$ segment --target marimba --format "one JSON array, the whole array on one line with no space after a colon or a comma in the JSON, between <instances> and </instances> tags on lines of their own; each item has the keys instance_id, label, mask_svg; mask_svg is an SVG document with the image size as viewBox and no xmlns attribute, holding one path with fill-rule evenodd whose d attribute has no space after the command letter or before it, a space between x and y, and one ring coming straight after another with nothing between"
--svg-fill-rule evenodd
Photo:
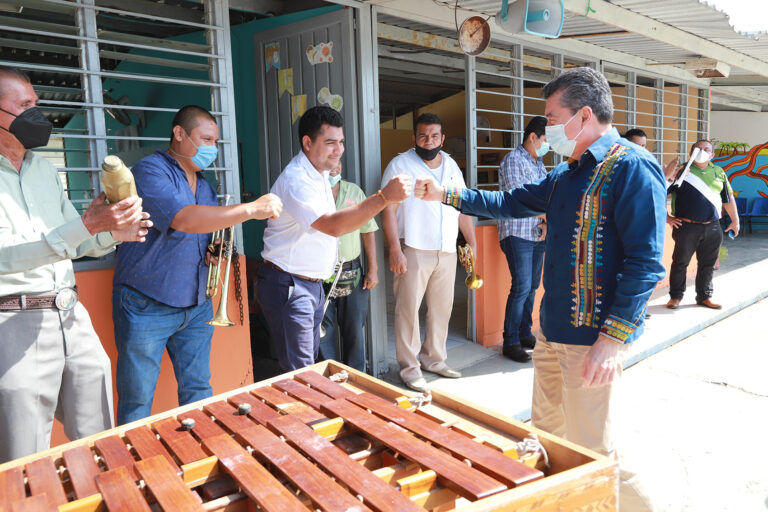
<instances>
[{"instance_id":1,"label":"marimba","mask_svg":"<svg viewBox=\"0 0 768 512\"><path fill-rule=\"evenodd\" d=\"M324 511L523 510L616 510L617 468L612 461L518 422L472 406L438 391L430 399L406 396L397 388L342 365L329 361L108 431L0 466L0 512L42 511L83 512L204 511Z\"/></svg>"}]
</instances>

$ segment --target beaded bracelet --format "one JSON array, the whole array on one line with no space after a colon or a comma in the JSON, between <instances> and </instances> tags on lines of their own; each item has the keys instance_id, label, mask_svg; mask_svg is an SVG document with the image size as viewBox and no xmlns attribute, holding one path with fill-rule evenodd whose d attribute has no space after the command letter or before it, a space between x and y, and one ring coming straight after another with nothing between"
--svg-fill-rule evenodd
<instances>
[{"instance_id":1,"label":"beaded bracelet","mask_svg":"<svg viewBox=\"0 0 768 512\"><path fill-rule=\"evenodd\" d=\"M442 202L457 209L460 209L461 203L462 189L458 187L445 187L443 200Z\"/></svg>"}]
</instances>

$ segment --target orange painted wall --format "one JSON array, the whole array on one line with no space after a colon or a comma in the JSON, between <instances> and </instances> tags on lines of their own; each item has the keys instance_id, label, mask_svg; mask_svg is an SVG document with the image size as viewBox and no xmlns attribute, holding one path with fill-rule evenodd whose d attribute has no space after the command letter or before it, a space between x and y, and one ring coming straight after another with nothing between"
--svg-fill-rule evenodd
<instances>
[{"instance_id":1,"label":"orange painted wall","mask_svg":"<svg viewBox=\"0 0 768 512\"><path fill-rule=\"evenodd\" d=\"M399 154L408 151L413 145L413 129L394 129L380 128L381 148L381 174L383 174L390 161Z\"/></svg>"},{"instance_id":2,"label":"orange painted wall","mask_svg":"<svg viewBox=\"0 0 768 512\"><path fill-rule=\"evenodd\" d=\"M246 282L245 277L245 255L240 255L240 266L242 273L242 292L244 312L243 326L239 326L239 312L235 297L233 276L231 274L228 308L229 317L236 325L228 328L216 327L212 341L211 362L211 383L214 395L253 383ZM117 395L114 389L114 380L117 358L112 317L112 287L113 269L76 272L76 280L81 301L88 311L95 329L112 363L114 403L117 407ZM176 384L172 366L166 352L163 358L152 409L152 414L156 414L178 406ZM50 445L54 446L67 442L62 426L56 421ZM214 312L218 306L219 300L214 300Z\"/></svg>"},{"instance_id":3,"label":"orange painted wall","mask_svg":"<svg viewBox=\"0 0 768 512\"><path fill-rule=\"evenodd\" d=\"M506 300L511 284L511 279L505 257L499 246L498 233L496 225L481 225L476 227L476 235L478 243L477 273L484 279L484 285L476 293L476 324L477 342L486 347L496 345L503 342L503 328ZM671 237L671 229L667 224L663 259L663 263L668 273L671 263L671 259L674 243ZM543 285L537 290L533 316L533 328L534 332L540 329L539 322L539 307L543 291ZM695 275L696 263L694 255L688 269L688 277ZM669 285L668 275L657 285L657 289Z\"/></svg>"}]
</instances>

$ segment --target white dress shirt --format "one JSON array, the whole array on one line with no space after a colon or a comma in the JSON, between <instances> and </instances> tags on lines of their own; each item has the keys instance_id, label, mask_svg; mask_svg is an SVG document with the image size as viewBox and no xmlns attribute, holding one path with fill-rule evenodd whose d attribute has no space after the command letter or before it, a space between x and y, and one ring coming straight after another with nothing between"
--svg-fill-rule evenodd
<instances>
[{"instance_id":1,"label":"white dress shirt","mask_svg":"<svg viewBox=\"0 0 768 512\"><path fill-rule=\"evenodd\" d=\"M299 152L289 163L273 185L271 192L279 197L283 204L283 211L277 220L269 219L263 238L264 248L261 254L263 259L271 262L287 272L312 278L327 279L332 275L337 256L337 238L321 232L311 227L312 223L324 214L335 212L336 210L331 187L328 178L329 171L318 172L303 152Z\"/></svg>"},{"instance_id":2,"label":"white dress shirt","mask_svg":"<svg viewBox=\"0 0 768 512\"><path fill-rule=\"evenodd\" d=\"M404 239L406 245L414 249L427 250L437 250L445 252L455 253L459 226L458 221L460 212L452 207L439 202L418 200L412 195L401 203L396 211L400 239ZM465 183L460 169L454 160L446 153L441 150L442 164L436 169L431 169L416 153L414 148L392 159L385 171L382 181L382 188L394 177L401 174L408 174L414 182L419 178L433 178L445 187L465 187Z\"/></svg>"}]
</instances>

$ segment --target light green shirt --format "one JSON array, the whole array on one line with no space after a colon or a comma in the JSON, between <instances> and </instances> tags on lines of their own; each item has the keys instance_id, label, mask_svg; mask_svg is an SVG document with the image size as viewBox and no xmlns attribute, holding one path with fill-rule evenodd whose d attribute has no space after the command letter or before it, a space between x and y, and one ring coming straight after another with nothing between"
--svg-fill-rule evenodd
<instances>
[{"instance_id":1,"label":"light green shirt","mask_svg":"<svg viewBox=\"0 0 768 512\"><path fill-rule=\"evenodd\" d=\"M56 169L49 161L27 150L19 173L5 156L0 157L0 296L53 292L76 284L71 259L86 256L100 256L114 250L116 243L110 233L102 233L92 237L67 196Z\"/></svg>"},{"instance_id":2,"label":"light green shirt","mask_svg":"<svg viewBox=\"0 0 768 512\"><path fill-rule=\"evenodd\" d=\"M361 245L360 234L373 232L379 229L374 219L372 218L358 230L352 232L341 236L338 240L338 258L344 257L346 261L350 261L361 255ZM364 192L355 184L341 179L339 192L335 204L337 210L356 205L366 199Z\"/></svg>"}]
</instances>

